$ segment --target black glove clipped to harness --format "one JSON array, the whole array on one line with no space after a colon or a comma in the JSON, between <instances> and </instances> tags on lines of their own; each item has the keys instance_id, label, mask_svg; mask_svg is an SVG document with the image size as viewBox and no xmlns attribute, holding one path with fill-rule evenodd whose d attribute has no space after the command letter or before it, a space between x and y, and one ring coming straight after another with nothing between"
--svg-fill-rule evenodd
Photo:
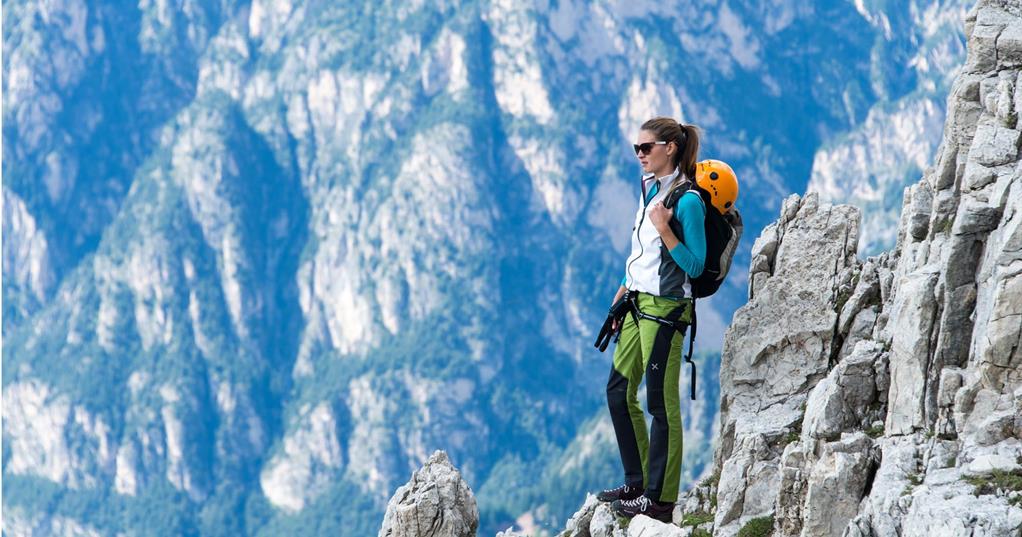
<instances>
[{"instance_id":1,"label":"black glove clipped to harness","mask_svg":"<svg viewBox=\"0 0 1022 537\"><path fill-rule=\"evenodd\" d=\"M604 352L613 337L616 341L619 336L626 315L632 308L632 304L629 292L611 306L607 317L601 329L594 345L600 352ZM615 319L617 322L617 330L613 328Z\"/></svg>"}]
</instances>

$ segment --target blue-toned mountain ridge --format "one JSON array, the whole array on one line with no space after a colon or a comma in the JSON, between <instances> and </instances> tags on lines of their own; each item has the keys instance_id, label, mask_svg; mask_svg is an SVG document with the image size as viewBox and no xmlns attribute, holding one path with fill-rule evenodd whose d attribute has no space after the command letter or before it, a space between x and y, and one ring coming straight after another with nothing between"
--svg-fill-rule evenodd
<instances>
[{"instance_id":1,"label":"blue-toned mountain ridge","mask_svg":"<svg viewBox=\"0 0 1022 537\"><path fill-rule=\"evenodd\" d=\"M332 3L108 4L11 2L4 5L4 414L5 532L48 534L75 528L102 533L219 534L374 533L389 494L434 448L446 448L478 493L485 532L514 521L552 528L576 507L577 492L611 484L618 472L601 400L609 359L590 346L622 270L637 173L629 144L640 121L661 112L700 124L705 133L703 154L731 161L742 179L742 206L751 237L773 216L784 193L805 189L819 148L852 136L888 108L937 88L960 61L960 4L867 5L775 3L763 6L696 4L539 4L526 9L507 3L336 5ZM698 404L686 407L688 476L701 472L716 416L715 361L705 356ZM744 301L746 283L736 276L720 297L701 305L701 349L714 349L731 311ZM904 68L919 56L935 67L924 73Z\"/></svg>"}]
</instances>

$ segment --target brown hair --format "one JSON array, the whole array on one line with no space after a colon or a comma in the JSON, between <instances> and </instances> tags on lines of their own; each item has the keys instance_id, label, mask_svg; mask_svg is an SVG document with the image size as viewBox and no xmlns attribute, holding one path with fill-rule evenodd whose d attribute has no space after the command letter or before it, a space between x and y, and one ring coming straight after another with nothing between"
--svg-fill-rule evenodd
<instances>
[{"instance_id":1,"label":"brown hair","mask_svg":"<svg viewBox=\"0 0 1022 537\"><path fill-rule=\"evenodd\" d=\"M640 129L653 132L658 141L676 142L678 149L674 156L673 165L681 170L689 180L694 180L699 147L699 129L694 125L682 124L669 117L656 117L643 123ZM680 181L673 186L680 186Z\"/></svg>"}]
</instances>

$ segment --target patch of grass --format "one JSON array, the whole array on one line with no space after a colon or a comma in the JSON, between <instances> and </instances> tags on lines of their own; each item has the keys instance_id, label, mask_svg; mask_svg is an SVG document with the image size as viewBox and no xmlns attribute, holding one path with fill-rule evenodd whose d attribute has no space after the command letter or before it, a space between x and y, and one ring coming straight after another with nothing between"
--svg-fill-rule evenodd
<instances>
[{"instance_id":1,"label":"patch of grass","mask_svg":"<svg viewBox=\"0 0 1022 537\"><path fill-rule=\"evenodd\" d=\"M866 434L872 438L877 438L884 435L885 429L883 425L878 426L872 426L865 430L865 435Z\"/></svg>"},{"instance_id":2,"label":"patch of grass","mask_svg":"<svg viewBox=\"0 0 1022 537\"><path fill-rule=\"evenodd\" d=\"M974 487L974 495L978 496L989 494L995 494L998 490L1015 491L1022 491L1022 470L1005 471L1003 470L994 470L991 474L985 475L966 476L962 479Z\"/></svg>"},{"instance_id":3,"label":"patch of grass","mask_svg":"<svg viewBox=\"0 0 1022 537\"><path fill-rule=\"evenodd\" d=\"M688 526L697 526L708 522L712 522L714 518L712 514L701 512L696 512L692 513L688 513L684 514L680 525L683 527Z\"/></svg>"},{"instance_id":4,"label":"patch of grass","mask_svg":"<svg viewBox=\"0 0 1022 537\"><path fill-rule=\"evenodd\" d=\"M950 218L947 218L940 222L936 226L942 233L949 234L953 227L954 219L955 219L953 214Z\"/></svg>"},{"instance_id":5,"label":"patch of grass","mask_svg":"<svg viewBox=\"0 0 1022 537\"><path fill-rule=\"evenodd\" d=\"M737 537L766 537L773 534L774 516L768 516L766 517L760 517L749 520L738 532Z\"/></svg>"},{"instance_id":6,"label":"patch of grass","mask_svg":"<svg viewBox=\"0 0 1022 537\"><path fill-rule=\"evenodd\" d=\"M713 474L702 481L701 486L707 486L712 488L716 488L719 482L720 476L720 472L718 471Z\"/></svg>"},{"instance_id":7,"label":"patch of grass","mask_svg":"<svg viewBox=\"0 0 1022 537\"><path fill-rule=\"evenodd\" d=\"M836 311L841 312L844 306L850 298L855 288L845 288L839 292L836 301Z\"/></svg>"},{"instance_id":8,"label":"patch of grass","mask_svg":"<svg viewBox=\"0 0 1022 537\"><path fill-rule=\"evenodd\" d=\"M901 496L911 495L915 487L921 484L923 480L917 473L911 473L907 475L908 483L903 490Z\"/></svg>"},{"instance_id":9,"label":"patch of grass","mask_svg":"<svg viewBox=\"0 0 1022 537\"><path fill-rule=\"evenodd\" d=\"M805 416L806 402L803 402L801 406L802 414L797 421L790 426L791 430L782 437L781 442L782 447L799 440L801 435Z\"/></svg>"},{"instance_id":10,"label":"patch of grass","mask_svg":"<svg viewBox=\"0 0 1022 537\"><path fill-rule=\"evenodd\" d=\"M691 537L713 537L713 534L708 530L701 528L695 528L691 534Z\"/></svg>"},{"instance_id":11,"label":"patch of grass","mask_svg":"<svg viewBox=\"0 0 1022 537\"><path fill-rule=\"evenodd\" d=\"M957 457L955 456L949 456L945 462L945 466L948 468L955 467L957 464Z\"/></svg>"},{"instance_id":12,"label":"patch of grass","mask_svg":"<svg viewBox=\"0 0 1022 537\"><path fill-rule=\"evenodd\" d=\"M717 489L720 477L720 472L718 471L713 474L702 481L701 485L711 488L710 501L711 509L716 509L717 505Z\"/></svg>"}]
</instances>

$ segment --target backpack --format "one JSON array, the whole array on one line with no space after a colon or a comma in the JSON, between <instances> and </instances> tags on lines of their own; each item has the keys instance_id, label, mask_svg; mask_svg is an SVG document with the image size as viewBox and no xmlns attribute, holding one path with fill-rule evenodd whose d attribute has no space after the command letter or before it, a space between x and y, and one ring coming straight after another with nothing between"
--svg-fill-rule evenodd
<instances>
[{"instance_id":1,"label":"backpack","mask_svg":"<svg viewBox=\"0 0 1022 537\"><path fill-rule=\"evenodd\" d=\"M713 295L720 287L729 272L743 229L743 222L737 207L732 208L726 215L722 215L710 204L710 193L693 183L687 192L681 188L672 191L664 202L665 207L672 209L682 195L688 192L694 192L700 196L705 209L704 230L706 238L706 257L703 271L697 278L690 278L693 298L704 298ZM683 237L677 238L683 242Z\"/></svg>"},{"instance_id":2,"label":"backpack","mask_svg":"<svg viewBox=\"0 0 1022 537\"><path fill-rule=\"evenodd\" d=\"M693 182L688 190L678 188L669 193L664 202L664 206L672 210L672 218L675 218L673 207L686 192L696 192L702 201L705 209L704 229L706 237L706 256L703 272L696 278L690 278L693 299L703 298L713 295L720 287L729 272L743 229L743 223L737 207L733 207L726 215L721 215L711 203L710 193ZM697 319L694 299L691 328L689 338L689 349L685 359L691 366L691 399L696 400L696 366L692 359L697 328ZM683 237L679 236L678 240L683 242Z\"/></svg>"}]
</instances>

